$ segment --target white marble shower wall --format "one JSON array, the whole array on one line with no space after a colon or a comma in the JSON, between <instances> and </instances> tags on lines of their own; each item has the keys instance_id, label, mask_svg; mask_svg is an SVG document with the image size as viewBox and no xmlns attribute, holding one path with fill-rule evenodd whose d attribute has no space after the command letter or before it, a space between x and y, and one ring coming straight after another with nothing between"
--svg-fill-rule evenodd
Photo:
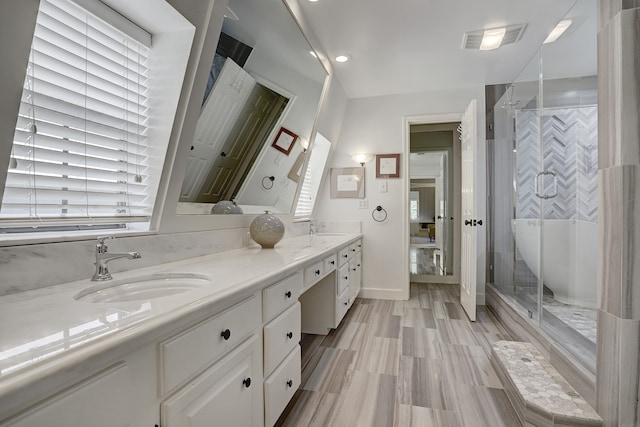
<instances>
[{"instance_id":1,"label":"white marble shower wall","mask_svg":"<svg viewBox=\"0 0 640 427\"><path fill-rule=\"evenodd\" d=\"M543 159L544 169L555 173L557 177L557 197L545 200L543 219L576 219L593 222L597 222L597 173L598 169L597 136L597 106L581 106L580 107L544 109L538 121L538 110L520 110L516 112L516 164L517 168L516 181L517 194L516 211L516 219L540 219L540 199L535 196L535 177L541 171L539 142L541 125L543 138ZM547 195L552 192L552 180L546 178L544 191Z\"/></svg>"}]
</instances>

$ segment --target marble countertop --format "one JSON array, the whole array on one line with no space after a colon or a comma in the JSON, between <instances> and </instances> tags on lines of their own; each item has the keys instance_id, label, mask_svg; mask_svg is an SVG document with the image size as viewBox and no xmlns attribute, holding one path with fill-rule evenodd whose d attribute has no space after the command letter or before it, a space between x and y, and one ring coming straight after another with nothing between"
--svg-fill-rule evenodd
<instances>
[{"instance_id":1,"label":"marble countertop","mask_svg":"<svg viewBox=\"0 0 640 427\"><path fill-rule=\"evenodd\" d=\"M125 279L156 273L196 273L211 277L213 285L170 296L143 301L118 303L92 303L76 301L73 297L84 289L97 283L88 279L0 297L0 399L14 388L69 364L74 354L81 353L85 357L97 354L126 341L131 342L146 332L161 328L204 307L234 303L238 296L247 295L288 275L333 250L357 240L361 234L330 234L295 237L282 240L273 250L253 247L230 251L114 274L114 280Z\"/></svg>"}]
</instances>

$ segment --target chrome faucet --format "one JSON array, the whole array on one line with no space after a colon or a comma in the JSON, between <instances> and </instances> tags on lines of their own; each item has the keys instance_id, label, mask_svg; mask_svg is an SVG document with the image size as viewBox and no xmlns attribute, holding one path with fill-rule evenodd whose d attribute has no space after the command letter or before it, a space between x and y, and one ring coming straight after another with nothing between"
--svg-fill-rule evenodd
<instances>
[{"instance_id":1,"label":"chrome faucet","mask_svg":"<svg viewBox=\"0 0 640 427\"><path fill-rule=\"evenodd\" d=\"M111 280L112 277L108 270L108 263L113 260L119 258L138 259L142 257L139 252L134 252L108 253L108 247L105 242L108 238L112 240L113 236L101 236L97 238L96 251L95 249L96 261L95 263L96 269L91 281L102 281Z\"/></svg>"}]
</instances>

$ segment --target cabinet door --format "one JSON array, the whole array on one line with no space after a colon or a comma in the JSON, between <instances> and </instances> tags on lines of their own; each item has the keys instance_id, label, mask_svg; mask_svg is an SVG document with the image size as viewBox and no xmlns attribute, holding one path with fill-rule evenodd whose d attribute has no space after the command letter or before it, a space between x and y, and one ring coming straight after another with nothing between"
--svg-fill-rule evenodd
<instances>
[{"instance_id":1,"label":"cabinet door","mask_svg":"<svg viewBox=\"0 0 640 427\"><path fill-rule=\"evenodd\" d=\"M341 295L349 286L349 274L350 276L349 264L347 263L340 267L338 271L338 278L337 295Z\"/></svg>"},{"instance_id":2,"label":"cabinet door","mask_svg":"<svg viewBox=\"0 0 640 427\"><path fill-rule=\"evenodd\" d=\"M209 427L213 425L240 427L263 426L263 400L260 340L254 336L246 342L184 387L177 393L161 404L162 427Z\"/></svg>"},{"instance_id":3,"label":"cabinet door","mask_svg":"<svg viewBox=\"0 0 640 427\"><path fill-rule=\"evenodd\" d=\"M349 281L350 303L352 304L355 299L358 295L360 291L361 287L362 273L362 258L361 253L357 253L353 259L349 261Z\"/></svg>"},{"instance_id":4,"label":"cabinet door","mask_svg":"<svg viewBox=\"0 0 640 427\"><path fill-rule=\"evenodd\" d=\"M132 374L125 363L121 362L45 401L23 415L12 421L2 425L2 427L64 426L71 426L122 427L130 425L130 418L135 399L130 392L132 388L131 380Z\"/></svg>"}]
</instances>

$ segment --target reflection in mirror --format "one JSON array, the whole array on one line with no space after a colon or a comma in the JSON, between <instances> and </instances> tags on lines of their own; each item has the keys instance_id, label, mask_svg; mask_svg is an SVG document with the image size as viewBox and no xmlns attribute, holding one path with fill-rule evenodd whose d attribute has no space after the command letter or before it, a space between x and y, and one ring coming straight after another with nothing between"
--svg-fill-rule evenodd
<instances>
[{"instance_id":1,"label":"reflection in mirror","mask_svg":"<svg viewBox=\"0 0 640 427\"><path fill-rule=\"evenodd\" d=\"M454 192L456 171L459 166L454 157L460 154L453 142L457 140L456 123L411 125L409 168L410 184L409 198L410 250L410 269L411 281L422 282L437 280L433 276L455 280L459 259L458 251L454 243L456 239L455 221L456 211L459 207L459 200Z\"/></svg>"},{"instance_id":2,"label":"reflection in mirror","mask_svg":"<svg viewBox=\"0 0 640 427\"><path fill-rule=\"evenodd\" d=\"M312 152L311 152L304 178L301 188L294 216L298 218L309 218L312 214L325 167L331 147L331 142L320 133L316 133ZM306 153L301 153L300 158L302 159ZM300 169L303 161L299 159ZM298 172L294 167L293 173Z\"/></svg>"},{"instance_id":3,"label":"reflection in mirror","mask_svg":"<svg viewBox=\"0 0 640 427\"><path fill-rule=\"evenodd\" d=\"M202 107L190 153L178 205L178 214L209 214L215 203L222 201L235 201L244 213L261 213L265 208L273 212L290 213L296 194L303 163L295 164L308 146L326 76L326 72L320 62L310 54L311 48L282 0L230 0L219 41L209 75ZM298 168L297 174L288 173L294 166ZM225 213L239 210L224 209Z\"/></svg>"},{"instance_id":4,"label":"reflection in mirror","mask_svg":"<svg viewBox=\"0 0 640 427\"><path fill-rule=\"evenodd\" d=\"M409 210L410 216L411 274L418 275L452 275L453 269L453 257L449 253L452 242L450 238L453 234L453 222L450 218L450 202L448 173L449 169L448 162L449 153L445 151L438 151L426 152L410 153L410 203Z\"/></svg>"}]
</instances>

